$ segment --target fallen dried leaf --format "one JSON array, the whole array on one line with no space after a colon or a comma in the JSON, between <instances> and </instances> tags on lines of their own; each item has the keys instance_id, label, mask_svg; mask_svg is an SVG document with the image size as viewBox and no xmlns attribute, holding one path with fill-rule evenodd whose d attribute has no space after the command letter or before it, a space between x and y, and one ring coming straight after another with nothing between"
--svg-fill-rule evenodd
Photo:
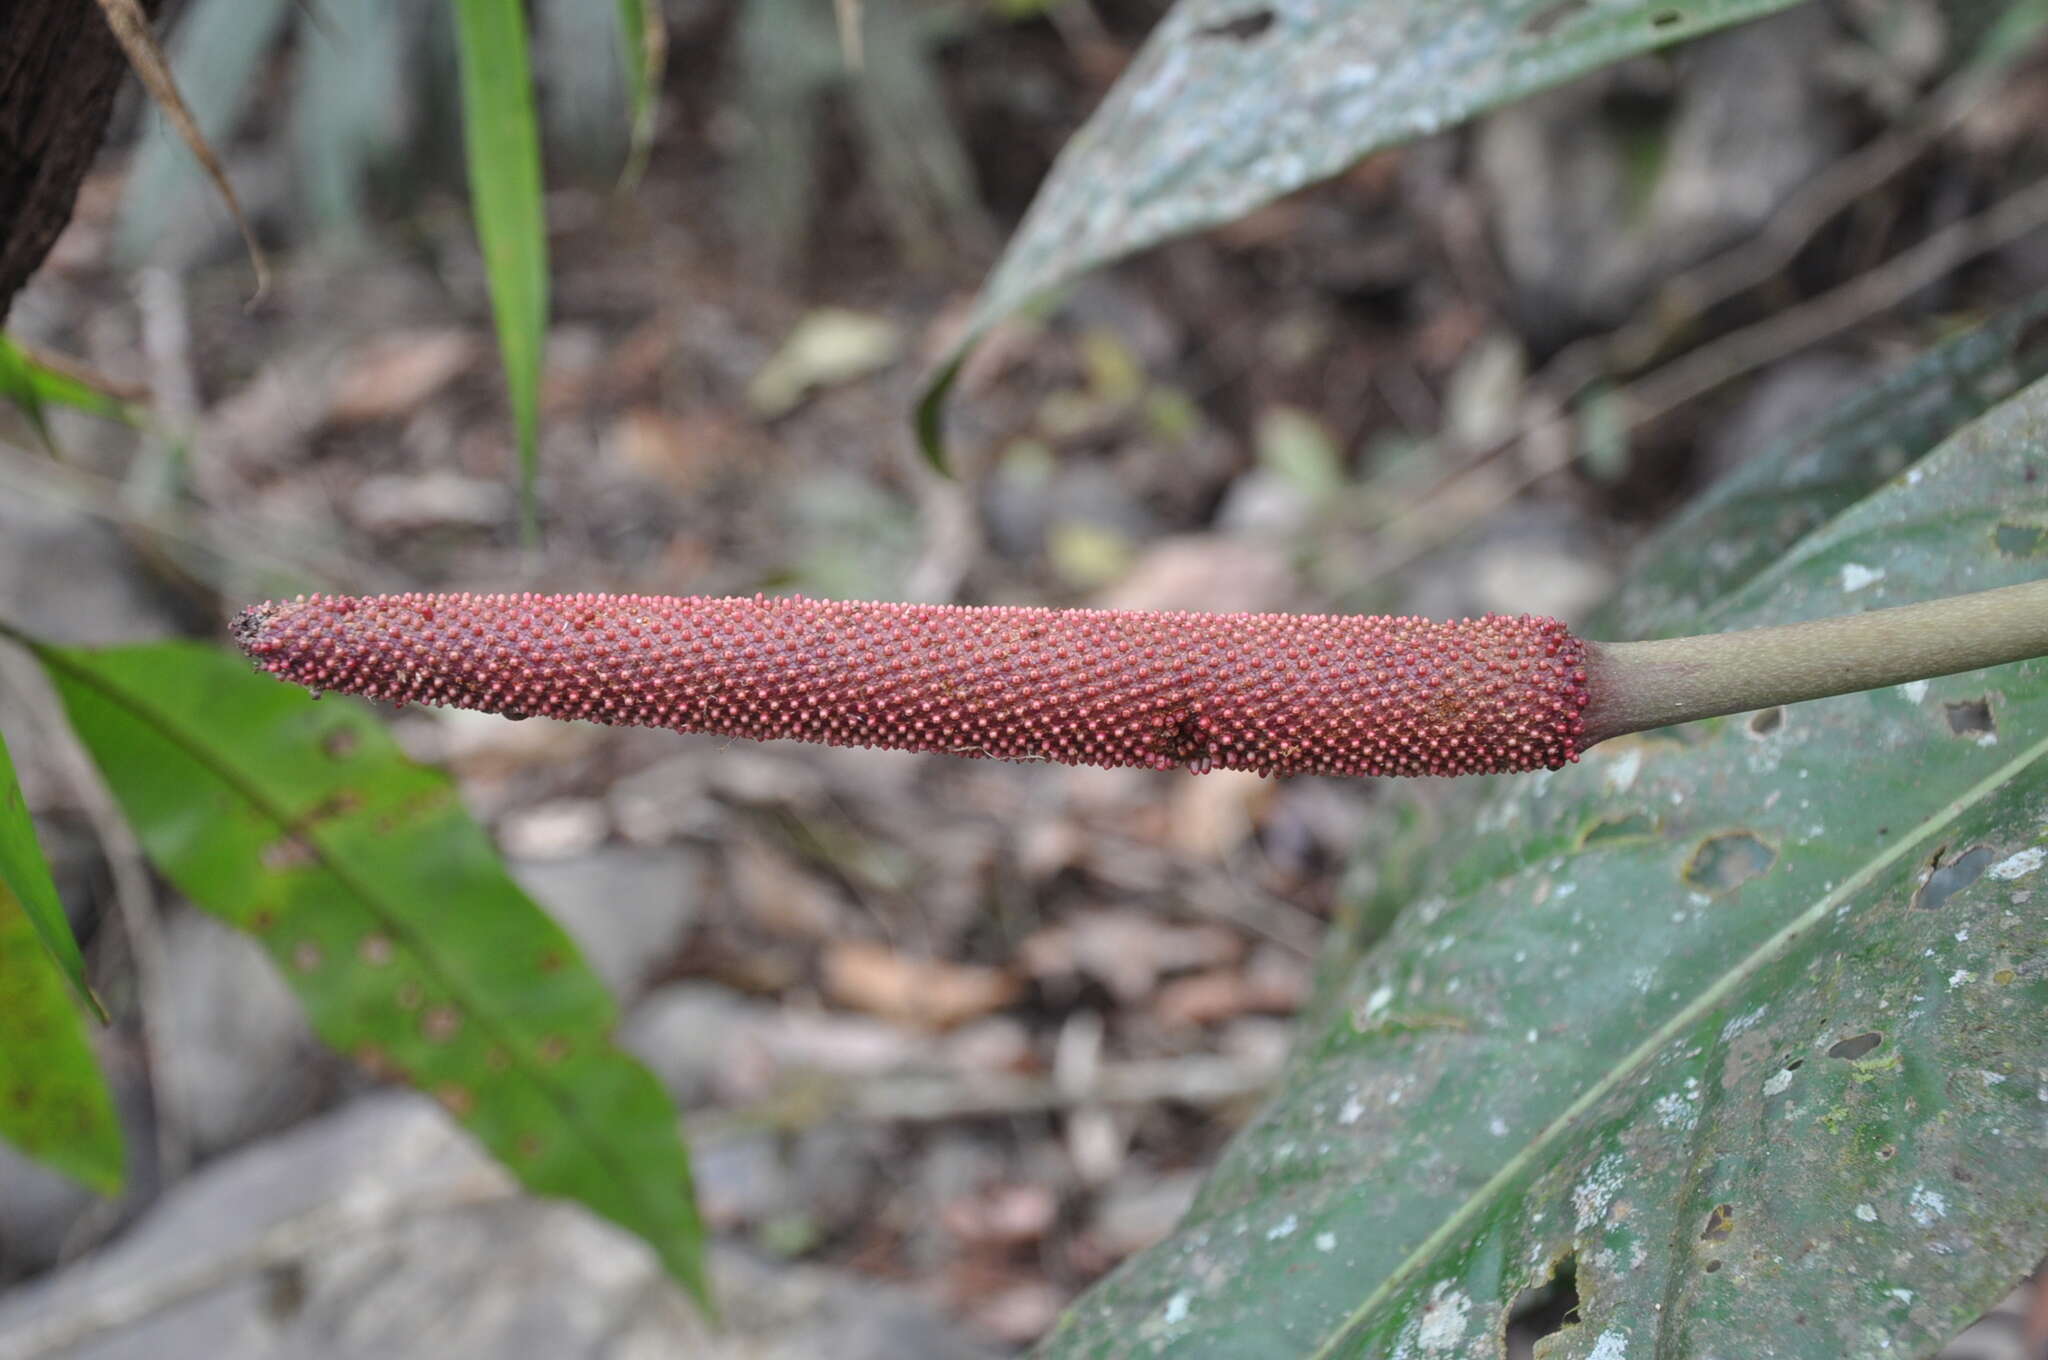
<instances>
[{"instance_id":1,"label":"fallen dried leaf","mask_svg":"<svg viewBox=\"0 0 2048 1360\"><path fill-rule=\"evenodd\" d=\"M907 957L878 944L844 940L827 948L823 962L825 990L840 1005L928 1029L945 1029L996 1010L1014 1001L1022 989L1017 978L994 968Z\"/></svg>"},{"instance_id":2,"label":"fallen dried leaf","mask_svg":"<svg viewBox=\"0 0 2048 1360\"><path fill-rule=\"evenodd\" d=\"M407 417L475 364L482 348L468 331L446 328L402 332L373 340L349 353L331 386L326 415L327 422L341 427Z\"/></svg>"}]
</instances>

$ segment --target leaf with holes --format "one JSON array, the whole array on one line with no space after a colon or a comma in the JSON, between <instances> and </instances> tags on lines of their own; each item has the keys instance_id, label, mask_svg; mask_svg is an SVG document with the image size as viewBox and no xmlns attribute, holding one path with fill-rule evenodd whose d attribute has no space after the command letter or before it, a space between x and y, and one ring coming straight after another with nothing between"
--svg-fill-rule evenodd
<instances>
[{"instance_id":1,"label":"leaf with holes","mask_svg":"<svg viewBox=\"0 0 2048 1360\"><path fill-rule=\"evenodd\" d=\"M2037 897L2048 884L2048 662L2038 661L1642 735L1601 746L1566 771L1451 790L1436 818L1447 831L1375 943L1353 956L1340 939L1279 1096L1231 1148L1175 1235L1078 1303L1044 1348L1051 1355L1503 1357L1503 1327L1523 1292L1572 1280L1577 1311L1553 1318L1546 1356L1753 1355L1761 1336L1783 1357L1925 1353L1991 1304L2048 1250L2048 1208L2037 1175L2048 1145L2040 1085L2048 1062L2048 932ZM1691 615L1654 624L1713 630L1781 622L2028 580L2048 562L2048 381L2037 381Z\"/></svg>"},{"instance_id":2,"label":"leaf with holes","mask_svg":"<svg viewBox=\"0 0 2048 1360\"><path fill-rule=\"evenodd\" d=\"M513 882L443 775L406 761L364 706L320 701L251 672L241 659L186 643L90 650L35 646L84 742L154 862L194 902L258 939L268 949L324 1039L375 1073L397 1076L433 1095L533 1191L573 1199L648 1240L673 1275L704 1300L704 1238L673 1110L652 1075L611 1042L616 1007L569 939Z\"/></svg>"},{"instance_id":3,"label":"leaf with holes","mask_svg":"<svg viewBox=\"0 0 2048 1360\"><path fill-rule=\"evenodd\" d=\"M1475 114L1655 47L1789 7L1795 0L1474 0L1453 4L1390 0L1179 0L1089 122L1069 141L988 281L958 347L929 382L919 405L918 428L927 456L942 464L943 403L967 351L994 322L1092 268L1165 240L1225 222L1343 169L1373 151L1447 128Z\"/></svg>"}]
</instances>

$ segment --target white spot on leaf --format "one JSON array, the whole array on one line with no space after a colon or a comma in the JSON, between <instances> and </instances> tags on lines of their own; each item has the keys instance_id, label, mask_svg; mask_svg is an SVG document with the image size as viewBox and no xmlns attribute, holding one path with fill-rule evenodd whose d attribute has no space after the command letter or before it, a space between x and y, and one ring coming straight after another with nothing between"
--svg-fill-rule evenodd
<instances>
[{"instance_id":1,"label":"white spot on leaf","mask_svg":"<svg viewBox=\"0 0 2048 1360\"><path fill-rule=\"evenodd\" d=\"M1878 1221L1878 1215L1874 1207L1867 1203L1860 1203L1855 1206L1853 1213L1858 1220L1868 1223Z\"/></svg>"},{"instance_id":2,"label":"white spot on leaf","mask_svg":"<svg viewBox=\"0 0 2048 1360\"><path fill-rule=\"evenodd\" d=\"M1886 574L1884 568L1876 568L1854 563L1845 563L1840 570L1842 588L1845 593L1852 593L1865 589L1883 579Z\"/></svg>"},{"instance_id":3,"label":"white spot on leaf","mask_svg":"<svg viewBox=\"0 0 2048 1360\"><path fill-rule=\"evenodd\" d=\"M1442 1281L1433 1287L1417 1336L1417 1344L1424 1352L1435 1353L1452 1352L1464 1338L1471 1301L1467 1295L1451 1287L1451 1281Z\"/></svg>"},{"instance_id":4,"label":"white spot on leaf","mask_svg":"<svg viewBox=\"0 0 2048 1360\"><path fill-rule=\"evenodd\" d=\"M1576 1216L1576 1230L1583 1232L1600 1220L1618 1190L1622 1179L1623 1159L1620 1154L1610 1154L1600 1160L1586 1178L1572 1190L1572 1199Z\"/></svg>"},{"instance_id":5,"label":"white spot on leaf","mask_svg":"<svg viewBox=\"0 0 2048 1360\"><path fill-rule=\"evenodd\" d=\"M1946 1217L1948 1209L1947 1201L1942 1194L1919 1183L1909 1195L1909 1212L1914 1221L1922 1227L1931 1227L1939 1219Z\"/></svg>"},{"instance_id":6,"label":"white spot on leaf","mask_svg":"<svg viewBox=\"0 0 2048 1360\"><path fill-rule=\"evenodd\" d=\"M1624 1360L1627 1354L1627 1338L1625 1334L1616 1330L1610 1329L1601 1334L1588 1354L1588 1360Z\"/></svg>"},{"instance_id":7,"label":"white spot on leaf","mask_svg":"<svg viewBox=\"0 0 2048 1360\"><path fill-rule=\"evenodd\" d=\"M2009 881L2018 879L2037 871L2048 858L2048 849L2034 847L2016 853L1993 865L1986 871L1992 878Z\"/></svg>"}]
</instances>

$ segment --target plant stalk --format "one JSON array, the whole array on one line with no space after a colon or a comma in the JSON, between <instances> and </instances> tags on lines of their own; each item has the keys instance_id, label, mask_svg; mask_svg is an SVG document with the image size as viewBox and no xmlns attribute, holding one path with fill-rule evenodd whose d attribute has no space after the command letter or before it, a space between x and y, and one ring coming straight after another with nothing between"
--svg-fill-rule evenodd
<instances>
[{"instance_id":1,"label":"plant stalk","mask_svg":"<svg viewBox=\"0 0 2048 1360\"><path fill-rule=\"evenodd\" d=\"M1947 675L2048 654L2048 579L1933 601L1787 625L1676 639L1626 643L1587 643L1586 667L1592 697L1585 712L1585 744L1664 726Z\"/></svg>"}]
</instances>

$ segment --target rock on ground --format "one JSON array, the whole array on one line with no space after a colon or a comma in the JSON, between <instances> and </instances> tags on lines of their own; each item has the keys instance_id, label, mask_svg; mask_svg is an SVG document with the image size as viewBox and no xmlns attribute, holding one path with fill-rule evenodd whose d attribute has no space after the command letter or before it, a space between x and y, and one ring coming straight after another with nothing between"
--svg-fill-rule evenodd
<instances>
[{"instance_id":1,"label":"rock on ground","mask_svg":"<svg viewBox=\"0 0 2048 1360\"><path fill-rule=\"evenodd\" d=\"M767 1264L729 1250L713 1257L726 1328L712 1335L641 1242L571 1204L527 1198L433 1103L412 1093L382 1093L216 1163L173 1190L126 1237L66 1270L0 1298L0 1360L237 1360L289 1355L296 1360L581 1360L638 1360L680 1355L719 1360L971 1360L989 1354L953 1331L907 1292L832 1270Z\"/></svg>"}]
</instances>

